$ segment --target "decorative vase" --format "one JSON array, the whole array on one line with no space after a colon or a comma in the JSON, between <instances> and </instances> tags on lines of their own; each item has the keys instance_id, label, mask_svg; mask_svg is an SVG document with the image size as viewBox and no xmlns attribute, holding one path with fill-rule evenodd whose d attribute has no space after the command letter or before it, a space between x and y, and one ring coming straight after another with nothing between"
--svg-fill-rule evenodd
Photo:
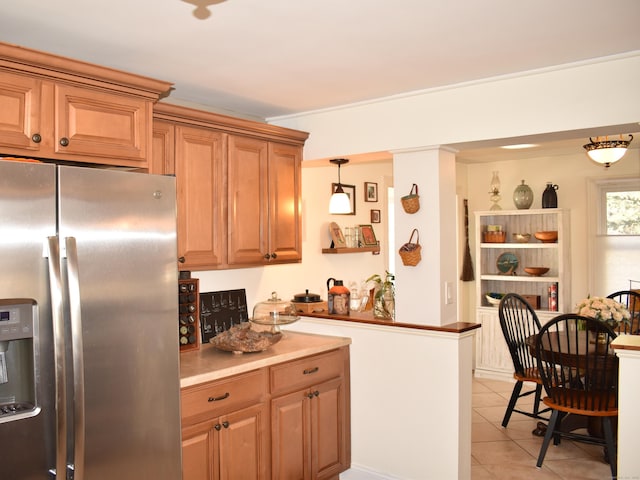
<instances>
[{"instance_id":1,"label":"decorative vase","mask_svg":"<svg viewBox=\"0 0 640 480\"><path fill-rule=\"evenodd\" d=\"M513 199L515 206L519 209L529 209L533 202L533 197L534 195L532 189L527 185L523 179L522 182L515 190L513 194Z\"/></svg>"},{"instance_id":2,"label":"decorative vase","mask_svg":"<svg viewBox=\"0 0 640 480\"><path fill-rule=\"evenodd\" d=\"M559 188L558 185L552 184L551 182L547 182L547 185L543 193L542 198L542 208L557 208L557 197L556 190Z\"/></svg>"},{"instance_id":3,"label":"decorative vase","mask_svg":"<svg viewBox=\"0 0 640 480\"><path fill-rule=\"evenodd\" d=\"M374 310L374 318L387 319L394 319L395 315L395 298L393 287L389 286L383 285L379 291L375 293Z\"/></svg>"}]
</instances>

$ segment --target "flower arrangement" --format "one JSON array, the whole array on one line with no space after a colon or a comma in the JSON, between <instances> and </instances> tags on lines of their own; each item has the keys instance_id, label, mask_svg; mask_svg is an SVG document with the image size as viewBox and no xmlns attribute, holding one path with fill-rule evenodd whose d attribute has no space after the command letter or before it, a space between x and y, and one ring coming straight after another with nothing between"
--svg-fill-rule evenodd
<instances>
[{"instance_id":1,"label":"flower arrangement","mask_svg":"<svg viewBox=\"0 0 640 480\"><path fill-rule=\"evenodd\" d=\"M395 275L387 271L386 270L384 279L378 274L374 274L366 280L368 289L374 289L374 317L377 318L395 319L395 284L394 286Z\"/></svg>"},{"instance_id":2,"label":"flower arrangement","mask_svg":"<svg viewBox=\"0 0 640 480\"><path fill-rule=\"evenodd\" d=\"M593 318L607 324L614 329L618 327L621 322L630 324L630 313L626 306L612 299L604 297L589 297L580 301L576 306L576 313L583 316Z\"/></svg>"}]
</instances>

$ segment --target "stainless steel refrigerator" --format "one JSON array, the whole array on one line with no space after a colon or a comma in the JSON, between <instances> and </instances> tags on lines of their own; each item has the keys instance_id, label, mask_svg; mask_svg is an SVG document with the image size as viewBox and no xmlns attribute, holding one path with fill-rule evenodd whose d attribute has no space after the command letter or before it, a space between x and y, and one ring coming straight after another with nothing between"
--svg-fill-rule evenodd
<instances>
[{"instance_id":1,"label":"stainless steel refrigerator","mask_svg":"<svg viewBox=\"0 0 640 480\"><path fill-rule=\"evenodd\" d=\"M58 479L93 480L178 480L181 476L181 457L179 387L178 306L177 296L175 183L174 178L122 171L1 160L0 165L0 480Z\"/></svg>"}]
</instances>

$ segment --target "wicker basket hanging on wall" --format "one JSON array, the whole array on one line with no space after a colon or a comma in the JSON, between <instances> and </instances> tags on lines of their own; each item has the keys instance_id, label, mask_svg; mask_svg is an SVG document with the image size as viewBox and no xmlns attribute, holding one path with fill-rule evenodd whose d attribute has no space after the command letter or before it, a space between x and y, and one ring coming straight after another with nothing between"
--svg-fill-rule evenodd
<instances>
[{"instance_id":1,"label":"wicker basket hanging on wall","mask_svg":"<svg viewBox=\"0 0 640 480\"><path fill-rule=\"evenodd\" d=\"M399 250L399 254L405 266L416 266L421 260L421 246L419 243L419 233L417 229L413 229L410 237L408 242L402 245L402 246ZM413 241L414 234L416 235L416 239L415 244Z\"/></svg>"},{"instance_id":2,"label":"wicker basket hanging on wall","mask_svg":"<svg viewBox=\"0 0 640 480\"><path fill-rule=\"evenodd\" d=\"M405 212L411 214L416 213L420 209L420 205L418 191L418 186L415 184L413 184L409 195L401 197L401 201L403 208Z\"/></svg>"}]
</instances>

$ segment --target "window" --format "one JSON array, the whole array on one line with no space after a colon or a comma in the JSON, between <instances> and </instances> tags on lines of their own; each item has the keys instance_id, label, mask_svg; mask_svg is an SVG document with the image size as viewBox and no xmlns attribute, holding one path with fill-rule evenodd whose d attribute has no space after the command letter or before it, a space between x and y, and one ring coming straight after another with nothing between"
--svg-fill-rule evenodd
<instances>
[{"instance_id":1,"label":"window","mask_svg":"<svg viewBox=\"0 0 640 480\"><path fill-rule=\"evenodd\" d=\"M591 291L593 295L605 296L615 291L629 289L632 282L640 280L640 177L596 179L590 181L590 195L589 205L596 214L593 219L590 238L591 252Z\"/></svg>"},{"instance_id":2,"label":"window","mask_svg":"<svg viewBox=\"0 0 640 480\"><path fill-rule=\"evenodd\" d=\"M608 235L640 235L640 190L627 190L623 191L611 190L603 188L603 200L605 203L605 213L604 217L605 225L602 232Z\"/></svg>"}]
</instances>

